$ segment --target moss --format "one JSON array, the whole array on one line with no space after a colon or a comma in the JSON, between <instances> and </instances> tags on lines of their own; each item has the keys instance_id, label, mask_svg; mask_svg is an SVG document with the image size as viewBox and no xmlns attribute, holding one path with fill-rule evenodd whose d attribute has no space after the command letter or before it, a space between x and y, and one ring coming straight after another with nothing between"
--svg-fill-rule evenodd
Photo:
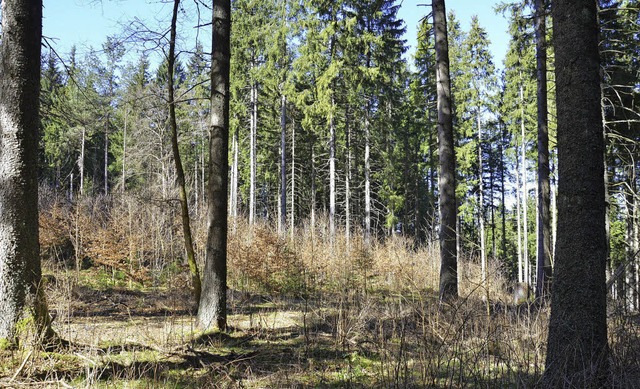
<instances>
[{"instance_id":1,"label":"moss","mask_svg":"<svg viewBox=\"0 0 640 389\"><path fill-rule=\"evenodd\" d=\"M0 351L8 350L14 347L16 345L8 339L6 338L0 338Z\"/></svg>"},{"instance_id":2,"label":"moss","mask_svg":"<svg viewBox=\"0 0 640 389\"><path fill-rule=\"evenodd\" d=\"M26 317L20 320L16 323L16 333L18 337L30 331L34 330L34 319L32 315L27 315Z\"/></svg>"}]
</instances>

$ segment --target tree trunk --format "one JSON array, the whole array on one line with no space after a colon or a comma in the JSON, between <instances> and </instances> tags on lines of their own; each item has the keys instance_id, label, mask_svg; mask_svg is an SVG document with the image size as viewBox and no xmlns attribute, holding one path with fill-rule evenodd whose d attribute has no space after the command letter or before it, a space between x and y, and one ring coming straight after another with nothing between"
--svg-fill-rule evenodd
<instances>
[{"instance_id":1,"label":"tree trunk","mask_svg":"<svg viewBox=\"0 0 640 389\"><path fill-rule=\"evenodd\" d=\"M521 204L522 202L521 197L520 170L520 158L518 158L518 146L516 143L516 148L515 152L516 156L516 174L515 172L516 180L516 213L517 235L517 261L518 283L524 283L524 273L522 241L522 217Z\"/></svg>"},{"instance_id":2,"label":"tree trunk","mask_svg":"<svg viewBox=\"0 0 640 389\"><path fill-rule=\"evenodd\" d=\"M200 328L207 329L217 326L219 330L225 330L227 325L227 215L228 163L229 105L230 46L231 12L230 0L213 0L213 12L211 82L211 124L208 193L207 199L208 205L208 232L202 294L197 317Z\"/></svg>"},{"instance_id":3,"label":"tree trunk","mask_svg":"<svg viewBox=\"0 0 640 389\"><path fill-rule=\"evenodd\" d=\"M597 3L590 0L555 0L552 7L554 39L558 136L558 167L559 171L558 204L558 232L551 301L551 307L546 364L543 380L543 387L571 387L592 388L609 387L609 367L607 339L605 274L607 255L605 223L604 164L604 141L600 107L600 73L598 45Z\"/></svg>"},{"instance_id":4,"label":"tree trunk","mask_svg":"<svg viewBox=\"0 0 640 389\"><path fill-rule=\"evenodd\" d=\"M295 133L296 125L294 120L292 124L291 151L291 183L290 202L291 206L290 215L290 228L291 240L293 241L294 236L295 218Z\"/></svg>"},{"instance_id":5,"label":"tree trunk","mask_svg":"<svg viewBox=\"0 0 640 389\"><path fill-rule=\"evenodd\" d=\"M279 229L281 234L285 232L286 228L287 210L286 197L287 199L286 186L286 111L286 98L283 93L281 104L281 165L280 199L280 227Z\"/></svg>"},{"instance_id":6,"label":"tree trunk","mask_svg":"<svg viewBox=\"0 0 640 389\"><path fill-rule=\"evenodd\" d=\"M316 195L316 178L315 155L315 151L314 142L312 139L311 150L311 199L310 220L312 237L315 237L316 217L316 200L317 202Z\"/></svg>"},{"instance_id":7,"label":"tree trunk","mask_svg":"<svg viewBox=\"0 0 640 389\"><path fill-rule=\"evenodd\" d=\"M632 310L633 303L627 304L632 301L631 297L633 286L633 282L629 282L633 279L633 266L636 253L634 230L635 224L634 220L635 214L635 196L633 183L635 182L634 171L633 166L631 165L625 169L626 181L625 195L626 213L626 240L628 243L626 246L626 257L623 261L627 262L622 266L630 268L618 280L616 283L617 298L622 301L626 310L629 306ZM622 263L614 263L615 269ZM628 285L630 287L624 287ZM627 290L629 295L627 296Z\"/></svg>"},{"instance_id":8,"label":"tree trunk","mask_svg":"<svg viewBox=\"0 0 640 389\"><path fill-rule=\"evenodd\" d=\"M365 229L364 233L365 243L369 246L371 235L371 197L370 168L371 170L370 161L370 125L368 116L369 110L368 104L365 114L364 129L365 144L364 159L365 197Z\"/></svg>"},{"instance_id":9,"label":"tree trunk","mask_svg":"<svg viewBox=\"0 0 640 389\"><path fill-rule=\"evenodd\" d=\"M81 135L81 147L80 154L78 158L79 180L79 192L82 197L84 190L84 164L85 156L86 134L86 130L85 126L82 126Z\"/></svg>"},{"instance_id":10,"label":"tree trunk","mask_svg":"<svg viewBox=\"0 0 640 389\"><path fill-rule=\"evenodd\" d=\"M187 262L190 270L195 304L199 304L202 289L201 285L200 274L196 260L192 237L187 193L186 188L185 176L179 149L177 122L176 117L176 106L174 96L175 46L176 44L176 26L180 0L174 0L170 34L168 61L168 76L169 118L169 124L171 132L171 138L172 152L176 170L176 175L178 187L185 249L187 256ZM105 182L105 191L107 187Z\"/></svg>"},{"instance_id":11,"label":"tree trunk","mask_svg":"<svg viewBox=\"0 0 640 389\"><path fill-rule=\"evenodd\" d=\"M502 235L501 239L502 255L506 258L507 253L506 238L506 212L505 189L505 182L504 143L506 136L506 132L504 124L500 121L501 131L501 141L499 144L500 164L501 174L501 223Z\"/></svg>"},{"instance_id":12,"label":"tree trunk","mask_svg":"<svg viewBox=\"0 0 640 389\"><path fill-rule=\"evenodd\" d=\"M433 13L435 37L438 123L439 157L439 181L440 233L440 257L441 261L440 280L440 300L447 300L458 296L456 227L457 215L457 207L455 195L455 159L451 102L451 89L449 73L449 59L447 33L445 4L445 0L433 0Z\"/></svg>"},{"instance_id":13,"label":"tree trunk","mask_svg":"<svg viewBox=\"0 0 640 389\"><path fill-rule=\"evenodd\" d=\"M256 193L257 147L257 86L255 82L252 81L250 95L251 110L250 131L250 172L249 205L249 224L251 225L255 224L256 205Z\"/></svg>"},{"instance_id":14,"label":"tree trunk","mask_svg":"<svg viewBox=\"0 0 640 389\"><path fill-rule=\"evenodd\" d=\"M34 296L32 312L38 333L44 335L37 340L50 341L54 335L41 281L41 272L38 215L38 168L37 159L39 115L42 1L4 0L2 4L2 43L0 47L0 223L0 321L0 349L17 343L16 325L25 313L26 295Z\"/></svg>"},{"instance_id":15,"label":"tree trunk","mask_svg":"<svg viewBox=\"0 0 640 389\"><path fill-rule=\"evenodd\" d=\"M239 156L238 133L238 128L234 132L232 142L232 147L233 159L232 163L231 174L230 207L231 217L233 221L233 230L235 231L237 225L238 209L238 185L239 163Z\"/></svg>"},{"instance_id":16,"label":"tree trunk","mask_svg":"<svg viewBox=\"0 0 640 389\"><path fill-rule=\"evenodd\" d=\"M479 202L478 207L479 232L480 236L480 246L481 268L481 274L483 287L485 287L485 291L489 292L486 285L487 279L487 261L485 241L485 230L484 211L483 174L482 142L482 134L480 114L478 112L476 116L478 132L478 175L479 179L478 188L478 198Z\"/></svg>"},{"instance_id":17,"label":"tree trunk","mask_svg":"<svg viewBox=\"0 0 640 389\"><path fill-rule=\"evenodd\" d=\"M345 122L346 161L345 182L345 235L347 250L350 248L351 224L351 202L350 204L351 191L351 133L349 117L349 107L347 106Z\"/></svg>"},{"instance_id":18,"label":"tree trunk","mask_svg":"<svg viewBox=\"0 0 640 389\"><path fill-rule=\"evenodd\" d=\"M332 96L331 101L331 111L329 114L329 130L330 134L329 143L329 218L329 233L331 242L334 242L336 231L335 221L336 205L336 131L334 118L335 106L334 100Z\"/></svg>"},{"instance_id":19,"label":"tree trunk","mask_svg":"<svg viewBox=\"0 0 640 389\"><path fill-rule=\"evenodd\" d=\"M105 123L104 146L104 196L108 195L108 161L109 139L109 116L108 114Z\"/></svg>"},{"instance_id":20,"label":"tree trunk","mask_svg":"<svg viewBox=\"0 0 640 389\"><path fill-rule=\"evenodd\" d=\"M128 112L125 107L125 113L123 133L122 167L121 188L121 193L124 194L126 186L126 153L127 149L126 146L127 136Z\"/></svg>"},{"instance_id":21,"label":"tree trunk","mask_svg":"<svg viewBox=\"0 0 640 389\"><path fill-rule=\"evenodd\" d=\"M537 249L538 255L536 290L536 298L544 303L550 291L552 269L551 264L551 234L550 189L549 174L550 176L547 94L547 88L546 17L546 0L535 0L534 6L535 10L536 32L537 88L537 113L538 135L538 245Z\"/></svg>"},{"instance_id":22,"label":"tree trunk","mask_svg":"<svg viewBox=\"0 0 640 389\"><path fill-rule=\"evenodd\" d=\"M521 166L522 188L522 254L524 282L530 285L530 263L528 255L528 203L527 174L526 145L525 118L524 109L524 97L523 86L520 84L521 112L521 137L522 141L521 148Z\"/></svg>"}]
</instances>

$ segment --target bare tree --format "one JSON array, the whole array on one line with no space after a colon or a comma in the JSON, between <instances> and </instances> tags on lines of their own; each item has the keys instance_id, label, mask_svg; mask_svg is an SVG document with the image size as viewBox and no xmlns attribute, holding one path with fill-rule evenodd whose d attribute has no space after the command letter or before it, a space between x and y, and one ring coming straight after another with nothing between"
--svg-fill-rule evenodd
<instances>
[{"instance_id":1,"label":"bare tree","mask_svg":"<svg viewBox=\"0 0 640 389\"><path fill-rule=\"evenodd\" d=\"M199 303L202 289L199 271L195 256L195 252L193 243L185 178L185 175L179 148L177 123L176 116L176 110L174 77L176 57L175 49L176 44L177 17L180 4L180 0L174 0L170 31L169 50L167 61L168 61L168 73L167 82L169 102L169 124L171 132L171 141L172 151L176 172L176 177L178 185L184 241L188 264L190 269L194 298L197 305Z\"/></svg>"}]
</instances>

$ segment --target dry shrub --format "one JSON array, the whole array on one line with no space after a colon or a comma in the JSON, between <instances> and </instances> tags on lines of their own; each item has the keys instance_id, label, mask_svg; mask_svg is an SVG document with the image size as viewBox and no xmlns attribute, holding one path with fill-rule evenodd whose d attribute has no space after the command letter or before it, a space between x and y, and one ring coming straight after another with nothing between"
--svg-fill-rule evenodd
<instances>
[{"instance_id":1,"label":"dry shrub","mask_svg":"<svg viewBox=\"0 0 640 389\"><path fill-rule=\"evenodd\" d=\"M309 293L304 277L305 268L295 252L290 246L288 241L266 226L261 224L250 227L245 224L241 224L241 228L234 233L230 234L228 244L228 255L230 274L230 284L245 287L253 287L265 292L288 295L297 295Z\"/></svg>"},{"instance_id":2,"label":"dry shrub","mask_svg":"<svg viewBox=\"0 0 640 389\"><path fill-rule=\"evenodd\" d=\"M40 239L43 259L59 262L64 261L67 266L79 269L92 265L98 265L122 272L130 279L140 283L146 283L152 278L157 282L169 268L173 272L176 266L182 271L184 260L184 249L181 232L181 221L176 212L174 203L153 201L147 199L130 196L114 197L83 197L72 203L59 199L41 200L40 223Z\"/></svg>"},{"instance_id":3,"label":"dry shrub","mask_svg":"<svg viewBox=\"0 0 640 389\"><path fill-rule=\"evenodd\" d=\"M41 255L43 259L68 266L73 264L75 256L75 247L72 241L70 233L71 230L70 225L71 218L69 214L70 210L70 206L64 206L62 203L56 202L45 208L41 207L39 218L39 239L41 251Z\"/></svg>"}]
</instances>

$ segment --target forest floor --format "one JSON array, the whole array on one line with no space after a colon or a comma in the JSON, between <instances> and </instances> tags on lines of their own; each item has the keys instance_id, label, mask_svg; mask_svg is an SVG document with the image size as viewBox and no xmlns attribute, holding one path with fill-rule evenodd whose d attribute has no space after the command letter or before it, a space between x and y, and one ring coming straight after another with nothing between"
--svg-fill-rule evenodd
<instances>
[{"instance_id":1,"label":"forest floor","mask_svg":"<svg viewBox=\"0 0 640 389\"><path fill-rule=\"evenodd\" d=\"M224 333L216 332L202 333L196 329L188 288L179 278L170 286L144 287L129 280L121 273L94 267L87 270L58 272L48 277L51 307L56 316L54 326L59 335L70 343L68 347L54 352L34 352L27 346L0 356L0 387L131 387L210 388L399 387L529 387L538 382L543 364L546 311L531 311L524 306L519 308L501 304L488 305L469 299L447 306L439 305L433 292L402 293L378 292L350 289L340 294L319 293L304 297L275 297L257 293L229 291L229 330Z\"/></svg>"},{"instance_id":2,"label":"forest floor","mask_svg":"<svg viewBox=\"0 0 640 389\"><path fill-rule=\"evenodd\" d=\"M17 349L0 352L0 387L21 388L469 388L526 388L538 386L544 366L549 308L527 303L515 305L507 290L506 270L498 260L489 261L487 281L482 281L479 261L463 256L459 257L459 299L446 304L438 301L439 262L437 245L421 245L399 236L365 246L361 239L327 238L325 228L303 229L285 238L265 226L232 228L228 244L228 331L204 333L196 328L187 267L183 262L177 218L167 218L164 223L144 223L159 219L133 213L156 209L123 205L109 214L91 202L81 211L53 205L41 214L41 245L47 296L56 331L66 343L65 347L44 351L29 343L29 336ZM634 388L640 380L640 322L610 301L609 322L611 361L616 382L611 386ZM202 224L196 234L197 247L206 247Z\"/></svg>"},{"instance_id":3,"label":"forest floor","mask_svg":"<svg viewBox=\"0 0 640 389\"><path fill-rule=\"evenodd\" d=\"M47 276L51 309L55 316L54 325L57 333L70 344L56 351L36 351L30 346L0 353L0 387L31 388L35 387L74 388L304 388L308 387L359 388L379 387L412 388L498 388L537 387L544 363L548 308L538 309L531 305L514 306L497 301L489 304L470 296L449 305L439 304L433 291L399 292L346 289L341 294L316 292L313 296L279 297L229 289L229 328L227 332L201 332L196 328L186 277L175 276L169 286L143 286L129 280L123 273L98 267L77 271L63 270ZM627 363L613 364L622 387L632 387L639 372L637 356L640 349L638 321L628 318L611 320L610 333L614 355Z\"/></svg>"}]
</instances>

